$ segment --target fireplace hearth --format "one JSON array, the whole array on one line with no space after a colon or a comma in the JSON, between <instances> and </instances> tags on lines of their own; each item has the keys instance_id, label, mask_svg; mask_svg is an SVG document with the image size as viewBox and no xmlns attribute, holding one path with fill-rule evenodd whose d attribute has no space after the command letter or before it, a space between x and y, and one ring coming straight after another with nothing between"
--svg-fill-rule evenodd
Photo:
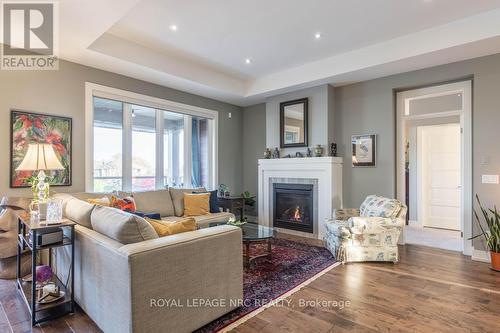
<instances>
[{"instance_id":1,"label":"fireplace hearth","mask_svg":"<svg viewBox=\"0 0 500 333\"><path fill-rule=\"evenodd\" d=\"M313 208L313 184L293 184L273 183L273 204L274 202L273 226L275 227L310 233L314 233Z\"/></svg>"}]
</instances>

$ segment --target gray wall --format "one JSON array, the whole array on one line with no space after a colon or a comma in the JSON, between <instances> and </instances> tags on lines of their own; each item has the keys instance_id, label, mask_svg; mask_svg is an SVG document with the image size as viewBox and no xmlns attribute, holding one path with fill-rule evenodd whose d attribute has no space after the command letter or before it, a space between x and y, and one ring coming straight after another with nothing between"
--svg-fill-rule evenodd
<instances>
[{"instance_id":1,"label":"gray wall","mask_svg":"<svg viewBox=\"0 0 500 333\"><path fill-rule=\"evenodd\" d=\"M243 115L243 188L251 193L256 195L258 190L257 186L258 166L257 160L264 157L263 156L266 146L266 104L260 104L244 108Z\"/></svg>"},{"instance_id":2,"label":"gray wall","mask_svg":"<svg viewBox=\"0 0 500 333\"><path fill-rule=\"evenodd\" d=\"M335 137L341 148L341 155L349 156L349 143L351 134L368 133L378 133L378 148L377 167L365 169L344 166L344 206L359 206L366 194L375 193L391 196L395 196L395 126L394 89L417 87L473 76L473 192L478 194L485 205L492 206L500 201L500 185L481 184L481 174L498 174L500 170L500 152L497 144L500 140L500 132L497 127L500 122L500 54L489 56L373 80L342 87L336 89L336 106ZM479 241L475 240L474 247L481 249ZM488 162L481 163L482 159Z\"/></svg>"},{"instance_id":3,"label":"gray wall","mask_svg":"<svg viewBox=\"0 0 500 333\"><path fill-rule=\"evenodd\" d=\"M266 146L272 149L276 147L280 147L280 103L283 102L308 97L308 146L313 147L319 143L324 147L326 153L330 138L329 135L333 130L333 88L327 84L315 87L301 90L271 97L266 100L266 131L267 135ZM291 154L294 156L297 151L306 152L307 148L287 148L281 150L282 155Z\"/></svg>"},{"instance_id":4,"label":"gray wall","mask_svg":"<svg viewBox=\"0 0 500 333\"><path fill-rule=\"evenodd\" d=\"M0 161L0 195L30 195L30 189L9 189L9 135L10 109L17 109L73 117L73 185L69 187L58 187L56 191L83 191L85 186L84 173L84 94L86 81L156 97L219 111L219 182L228 184L232 192L240 193L242 189L242 125L243 115L240 107L134 79L120 75L68 62L62 60L58 71L0 71L0 133L2 133ZM228 117L228 112L232 112L232 118Z\"/></svg>"}]
</instances>

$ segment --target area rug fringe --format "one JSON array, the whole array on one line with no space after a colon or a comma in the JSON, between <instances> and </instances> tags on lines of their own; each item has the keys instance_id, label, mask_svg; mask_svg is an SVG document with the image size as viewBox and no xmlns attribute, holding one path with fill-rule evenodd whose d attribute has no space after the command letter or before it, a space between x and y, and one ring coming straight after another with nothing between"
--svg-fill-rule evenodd
<instances>
[{"instance_id":1,"label":"area rug fringe","mask_svg":"<svg viewBox=\"0 0 500 333\"><path fill-rule=\"evenodd\" d=\"M259 313L290 296L303 288L332 269L342 264L341 262L337 262L327 267L310 278L275 299L267 304L254 310L246 315L218 331L218 333L225 333L235 328L250 319L259 314Z\"/></svg>"}]
</instances>

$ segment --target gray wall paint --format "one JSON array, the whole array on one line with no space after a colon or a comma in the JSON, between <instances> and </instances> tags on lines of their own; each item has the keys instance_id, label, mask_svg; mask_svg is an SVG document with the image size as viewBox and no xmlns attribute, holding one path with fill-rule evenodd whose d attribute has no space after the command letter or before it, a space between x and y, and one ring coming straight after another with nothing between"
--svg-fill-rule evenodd
<instances>
[{"instance_id":1,"label":"gray wall paint","mask_svg":"<svg viewBox=\"0 0 500 333\"><path fill-rule=\"evenodd\" d=\"M500 194L500 185L481 184L481 174L498 174L500 170L500 153L496 143L500 141L500 132L497 127L500 122L500 54L489 56L373 80L342 87L336 89L336 108L335 137L341 148L344 156L348 157L350 152L349 143L351 134L368 133L378 133L378 148L377 167L368 169L356 169L346 165L344 169L344 206L358 207L367 194L374 193L391 196L395 196L395 131L394 90L405 87L418 87L473 76L473 191L481 197L485 205L491 206L499 202ZM474 240L474 248L483 249L481 241ZM489 161L485 164L481 164L482 157ZM478 230L474 222L474 231Z\"/></svg>"},{"instance_id":2,"label":"gray wall paint","mask_svg":"<svg viewBox=\"0 0 500 333\"><path fill-rule=\"evenodd\" d=\"M266 100L266 131L267 135L266 146L272 149L276 147L280 147L280 103L283 102L308 97L308 146L313 147L318 144L324 145L325 151L329 141L329 132L333 132L332 124L333 126L333 105L332 100L333 88L327 84L315 87L301 90L271 97ZM287 148L281 150L282 155L291 154L293 157L297 151L305 153L308 148Z\"/></svg>"},{"instance_id":3,"label":"gray wall paint","mask_svg":"<svg viewBox=\"0 0 500 333\"><path fill-rule=\"evenodd\" d=\"M17 109L73 117L73 185L69 187L58 187L56 191L83 191L85 186L84 151L84 94L86 81L156 97L219 111L219 182L228 184L232 191L239 193L242 189L242 161L241 157L242 137L242 109L236 106L157 85L116 74L64 61L60 61L59 71L0 71L0 133L2 133L0 163L0 194L5 195L30 195L29 189L9 189L9 135L10 109ZM232 112L232 118L228 118L228 112Z\"/></svg>"},{"instance_id":4,"label":"gray wall paint","mask_svg":"<svg viewBox=\"0 0 500 333\"><path fill-rule=\"evenodd\" d=\"M243 188L253 194L257 195L258 159L262 158L266 147L266 104L259 104L244 108L243 113Z\"/></svg>"}]
</instances>

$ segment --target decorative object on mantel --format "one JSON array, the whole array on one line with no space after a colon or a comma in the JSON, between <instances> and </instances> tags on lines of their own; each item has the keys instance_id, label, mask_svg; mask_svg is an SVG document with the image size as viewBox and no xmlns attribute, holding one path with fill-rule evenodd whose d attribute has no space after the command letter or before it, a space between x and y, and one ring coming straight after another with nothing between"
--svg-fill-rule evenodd
<instances>
[{"instance_id":1,"label":"decorative object on mantel","mask_svg":"<svg viewBox=\"0 0 500 333\"><path fill-rule=\"evenodd\" d=\"M500 214L497 210L496 206L492 209L485 209L482 205L477 194L476 193L476 198L480 209L485 220L489 230L485 229L482 225L478 215L474 208L474 213L476 220L481 232L477 235L469 239L473 239L482 236L483 236L486 241L486 244L490 252L491 262L491 269L495 271L500 272Z\"/></svg>"},{"instance_id":2,"label":"decorative object on mantel","mask_svg":"<svg viewBox=\"0 0 500 333\"><path fill-rule=\"evenodd\" d=\"M322 157L323 155L323 147L319 144L317 144L314 149L315 158L316 157Z\"/></svg>"},{"instance_id":3,"label":"decorative object on mantel","mask_svg":"<svg viewBox=\"0 0 500 333\"><path fill-rule=\"evenodd\" d=\"M300 158L304 157L302 156L304 155L300 152L296 152L295 157Z\"/></svg>"},{"instance_id":4,"label":"decorative object on mantel","mask_svg":"<svg viewBox=\"0 0 500 333\"><path fill-rule=\"evenodd\" d=\"M292 155L288 154L283 157L284 158L291 158L291 156Z\"/></svg>"},{"instance_id":5,"label":"decorative object on mantel","mask_svg":"<svg viewBox=\"0 0 500 333\"><path fill-rule=\"evenodd\" d=\"M32 187L30 180L33 180L33 176L36 171L31 169L19 168L20 164L27 155L30 144L45 144L45 147L51 147L47 154L54 154L62 167L54 169L51 181L51 186L71 186L71 154L72 146L71 142L72 134L72 120L71 118L34 113L22 111L12 110L10 129L11 133L10 158L10 188Z\"/></svg>"},{"instance_id":6,"label":"decorative object on mantel","mask_svg":"<svg viewBox=\"0 0 500 333\"><path fill-rule=\"evenodd\" d=\"M279 148L276 147L274 150L273 155L272 153L272 158L275 159L281 158L280 157L280 153Z\"/></svg>"},{"instance_id":7,"label":"decorative object on mantel","mask_svg":"<svg viewBox=\"0 0 500 333\"><path fill-rule=\"evenodd\" d=\"M272 157L272 153L270 149L269 148L265 148L267 149L264 152L264 158L266 159L270 159Z\"/></svg>"},{"instance_id":8,"label":"decorative object on mantel","mask_svg":"<svg viewBox=\"0 0 500 333\"><path fill-rule=\"evenodd\" d=\"M331 143L330 148L330 156L335 157L337 156L337 144L335 143Z\"/></svg>"},{"instance_id":9,"label":"decorative object on mantel","mask_svg":"<svg viewBox=\"0 0 500 333\"><path fill-rule=\"evenodd\" d=\"M308 99L306 98L290 101L280 103L280 148L301 147L307 147L308 135Z\"/></svg>"},{"instance_id":10,"label":"decorative object on mantel","mask_svg":"<svg viewBox=\"0 0 500 333\"><path fill-rule=\"evenodd\" d=\"M308 157L312 157L312 151L308 146L307 151L306 157L307 156Z\"/></svg>"},{"instance_id":11,"label":"decorative object on mantel","mask_svg":"<svg viewBox=\"0 0 500 333\"><path fill-rule=\"evenodd\" d=\"M376 167L376 135L372 135L353 135L351 140L352 146L352 167Z\"/></svg>"}]
</instances>

